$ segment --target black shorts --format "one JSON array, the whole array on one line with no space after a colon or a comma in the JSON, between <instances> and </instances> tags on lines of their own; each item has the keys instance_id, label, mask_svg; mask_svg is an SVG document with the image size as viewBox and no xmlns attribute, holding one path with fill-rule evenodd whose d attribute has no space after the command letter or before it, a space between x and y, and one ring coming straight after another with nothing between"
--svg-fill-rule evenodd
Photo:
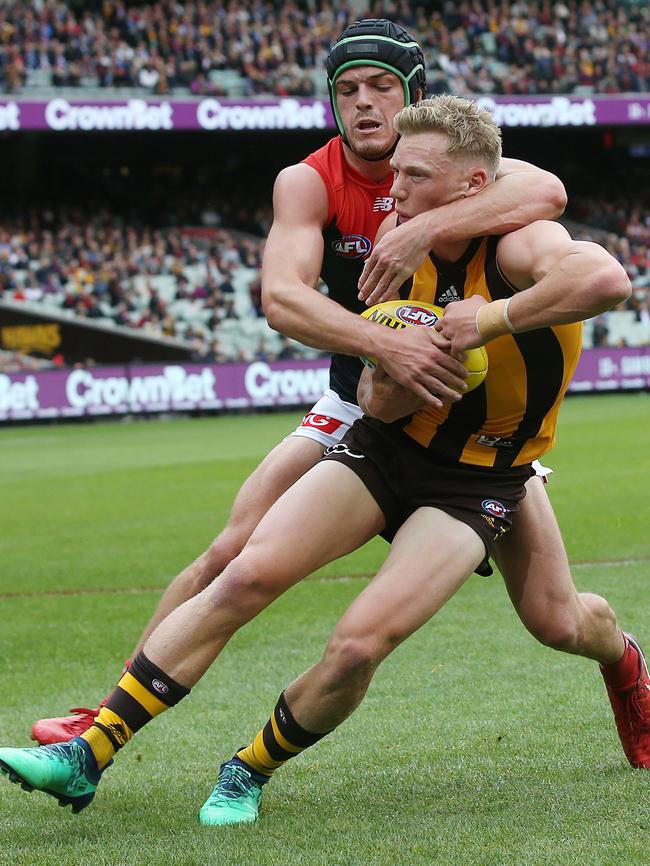
<instances>
[{"instance_id":1,"label":"black shorts","mask_svg":"<svg viewBox=\"0 0 650 866\"><path fill-rule=\"evenodd\" d=\"M363 417L354 423L340 443L327 449L322 459L340 462L352 469L362 481L378 504L386 519L386 526L381 535L390 542L402 524L420 507L435 507L471 527L483 541L486 549L486 558L476 570L480 574L487 575L493 573L488 561L494 543L511 528L511 513L516 512L525 494L525 483L535 473L530 464L499 470L446 461L420 445L403 432L387 426L382 430L370 426Z\"/></svg>"}]
</instances>

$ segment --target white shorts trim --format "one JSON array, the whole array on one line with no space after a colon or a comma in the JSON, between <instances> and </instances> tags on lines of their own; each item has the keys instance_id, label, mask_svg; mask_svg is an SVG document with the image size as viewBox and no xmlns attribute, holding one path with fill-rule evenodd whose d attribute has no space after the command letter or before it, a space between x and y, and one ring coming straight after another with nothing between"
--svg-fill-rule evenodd
<instances>
[{"instance_id":1,"label":"white shorts trim","mask_svg":"<svg viewBox=\"0 0 650 866\"><path fill-rule=\"evenodd\" d=\"M534 460L531 465L535 472L536 476L541 477L544 483L548 483L550 474L553 474L553 469L542 465L539 460Z\"/></svg>"},{"instance_id":2,"label":"white shorts trim","mask_svg":"<svg viewBox=\"0 0 650 866\"><path fill-rule=\"evenodd\" d=\"M349 428L363 413L358 405L343 401L332 389L327 389L324 394L303 418L299 426L287 438L294 436L299 436L312 439L320 443L326 448L338 444Z\"/></svg>"},{"instance_id":3,"label":"white shorts trim","mask_svg":"<svg viewBox=\"0 0 650 866\"><path fill-rule=\"evenodd\" d=\"M338 444L352 424L364 414L359 406L342 400L336 392L328 388L314 406L306 413L298 427L285 438L296 436L312 439L322 444L325 448ZM536 474L546 483L553 470L541 464L539 460L534 460L531 465Z\"/></svg>"}]
</instances>

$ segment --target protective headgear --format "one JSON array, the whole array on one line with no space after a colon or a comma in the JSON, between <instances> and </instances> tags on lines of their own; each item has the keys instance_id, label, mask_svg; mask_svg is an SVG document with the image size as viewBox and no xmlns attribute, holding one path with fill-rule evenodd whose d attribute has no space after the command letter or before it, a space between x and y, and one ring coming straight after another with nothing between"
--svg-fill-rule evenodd
<instances>
[{"instance_id":1,"label":"protective headgear","mask_svg":"<svg viewBox=\"0 0 650 866\"><path fill-rule=\"evenodd\" d=\"M405 106L417 101L419 88L423 97L426 90L425 62L422 50L403 27L386 19L363 19L346 28L335 43L329 53L326 66L330 99L335 120L343 141L347 143L346 135L336 103L336 81L344 71L356 66L375 66L385 69L397 76L402 83L404 91Z\"/></svg>"}]
</instances>

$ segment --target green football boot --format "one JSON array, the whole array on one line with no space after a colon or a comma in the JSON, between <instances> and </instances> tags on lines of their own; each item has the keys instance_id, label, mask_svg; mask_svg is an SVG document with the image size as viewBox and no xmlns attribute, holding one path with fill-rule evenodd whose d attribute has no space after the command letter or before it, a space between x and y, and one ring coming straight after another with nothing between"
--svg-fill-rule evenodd
<instances>
[{"instance_id":1,"label":"green football boot","mask_svg":"<svg viewBox=\"0 0 650 866\"><path fill-rule=\"evenodd\" d=\"M255 822L258 817L263 785L268 781L267 777L257 773L236 757L221 765L217 784L210 796L201 808L199 817L201 825L212 826L231 825Z\"/></svg>"},{"instance_id":2,"label":"green football boot","mask_svg":"<svg viewBox=\"0 0 650 866\"><path fill-rule=\"evenodd\" d=\"M55 797L61 806L71 805L73 813L77 813L90 804L94 797L101 775L97 769L94 757L88 745L82 739L77 738L68 742L33 748L0 748L0 772L8 776L10 781L19 784L26 791L38 790Z\"/></svg>"}]
</instances>

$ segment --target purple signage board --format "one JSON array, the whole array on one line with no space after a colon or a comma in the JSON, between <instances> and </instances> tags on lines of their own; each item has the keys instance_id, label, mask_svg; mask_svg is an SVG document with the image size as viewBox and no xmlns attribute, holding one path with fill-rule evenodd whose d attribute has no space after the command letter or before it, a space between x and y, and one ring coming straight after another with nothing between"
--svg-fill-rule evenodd
<instances>
[{"instance_id":1,"label":"purple signage board","mask_svg":"<svg viewBox=\"0 0 650 866\"><path fill-rule=\"evenodd\" d=\"M328 100L285 97L261 100L235 100L212 97L197 99L161 99L129 98L121 100L73 99L57 96L48 100L30 100L6 97L0 100L0 131L40 130L57 132L140 131L201 130L211 132L247 130L311 130L336 128ZM650 124L650 94L611 96L481 96L476 98L480 105L492 111L498 123L504 127L565 127Z\"/></svg>"},{"instance_id":2,"label":"purple signage board","mask_svg":"<svg viewBox=\"0 0 650 866\"><path fill-rule=\"evenodd\" d=\"M54 132L139 131L163 132L177 130L230 131L253 130L308 130L334 128L334 123L329 102L315 99L279 98L261 101L208 98L200 99L155 99L131 98L123 100L69 99L62 97L55 97L47 101L11 99L0 100L0 131L49 130Z\"/></svg>"},{"instance_id":3,"label":"purple signage board","mask_svg":"<svg viewBox=\"0 0 650 866\"><path fill-rule=\"evenodd\" d=\"M143 366L126 366L0 374L0 422L41 419L147 413L161 413L265 407L310 406L321 396L329 383L329 360L323 360L219 365L175 364ZM583 353L569 389L573 393L634 389L650 389L650 348L587 349Z\"/></svg>"},{"instance_id":4,"label":"purple signage board","mask_svg":"<svg viewBox=\"0 0 650 866\"><path fill-rule=\"evenodd\" d=\"M631 347L627 348L602 348L588 349L583 351L569 388L572 393L620 390L641 390L650 389L650 347Z\"/></svg>"},{"instance_id":5,"label":"purple signage board","mask_svg":"<svg viewBox=\"0 0 650 866\"><path fill-rule=\"evenodd\" d=\"M312 405L329 385L329 359L320 359L313 361L302 361L217 365L175 364L144 366L126 366L0 374L0 422L7 421L127 414L285 406Z\"/></svg>"}]
</instances>

